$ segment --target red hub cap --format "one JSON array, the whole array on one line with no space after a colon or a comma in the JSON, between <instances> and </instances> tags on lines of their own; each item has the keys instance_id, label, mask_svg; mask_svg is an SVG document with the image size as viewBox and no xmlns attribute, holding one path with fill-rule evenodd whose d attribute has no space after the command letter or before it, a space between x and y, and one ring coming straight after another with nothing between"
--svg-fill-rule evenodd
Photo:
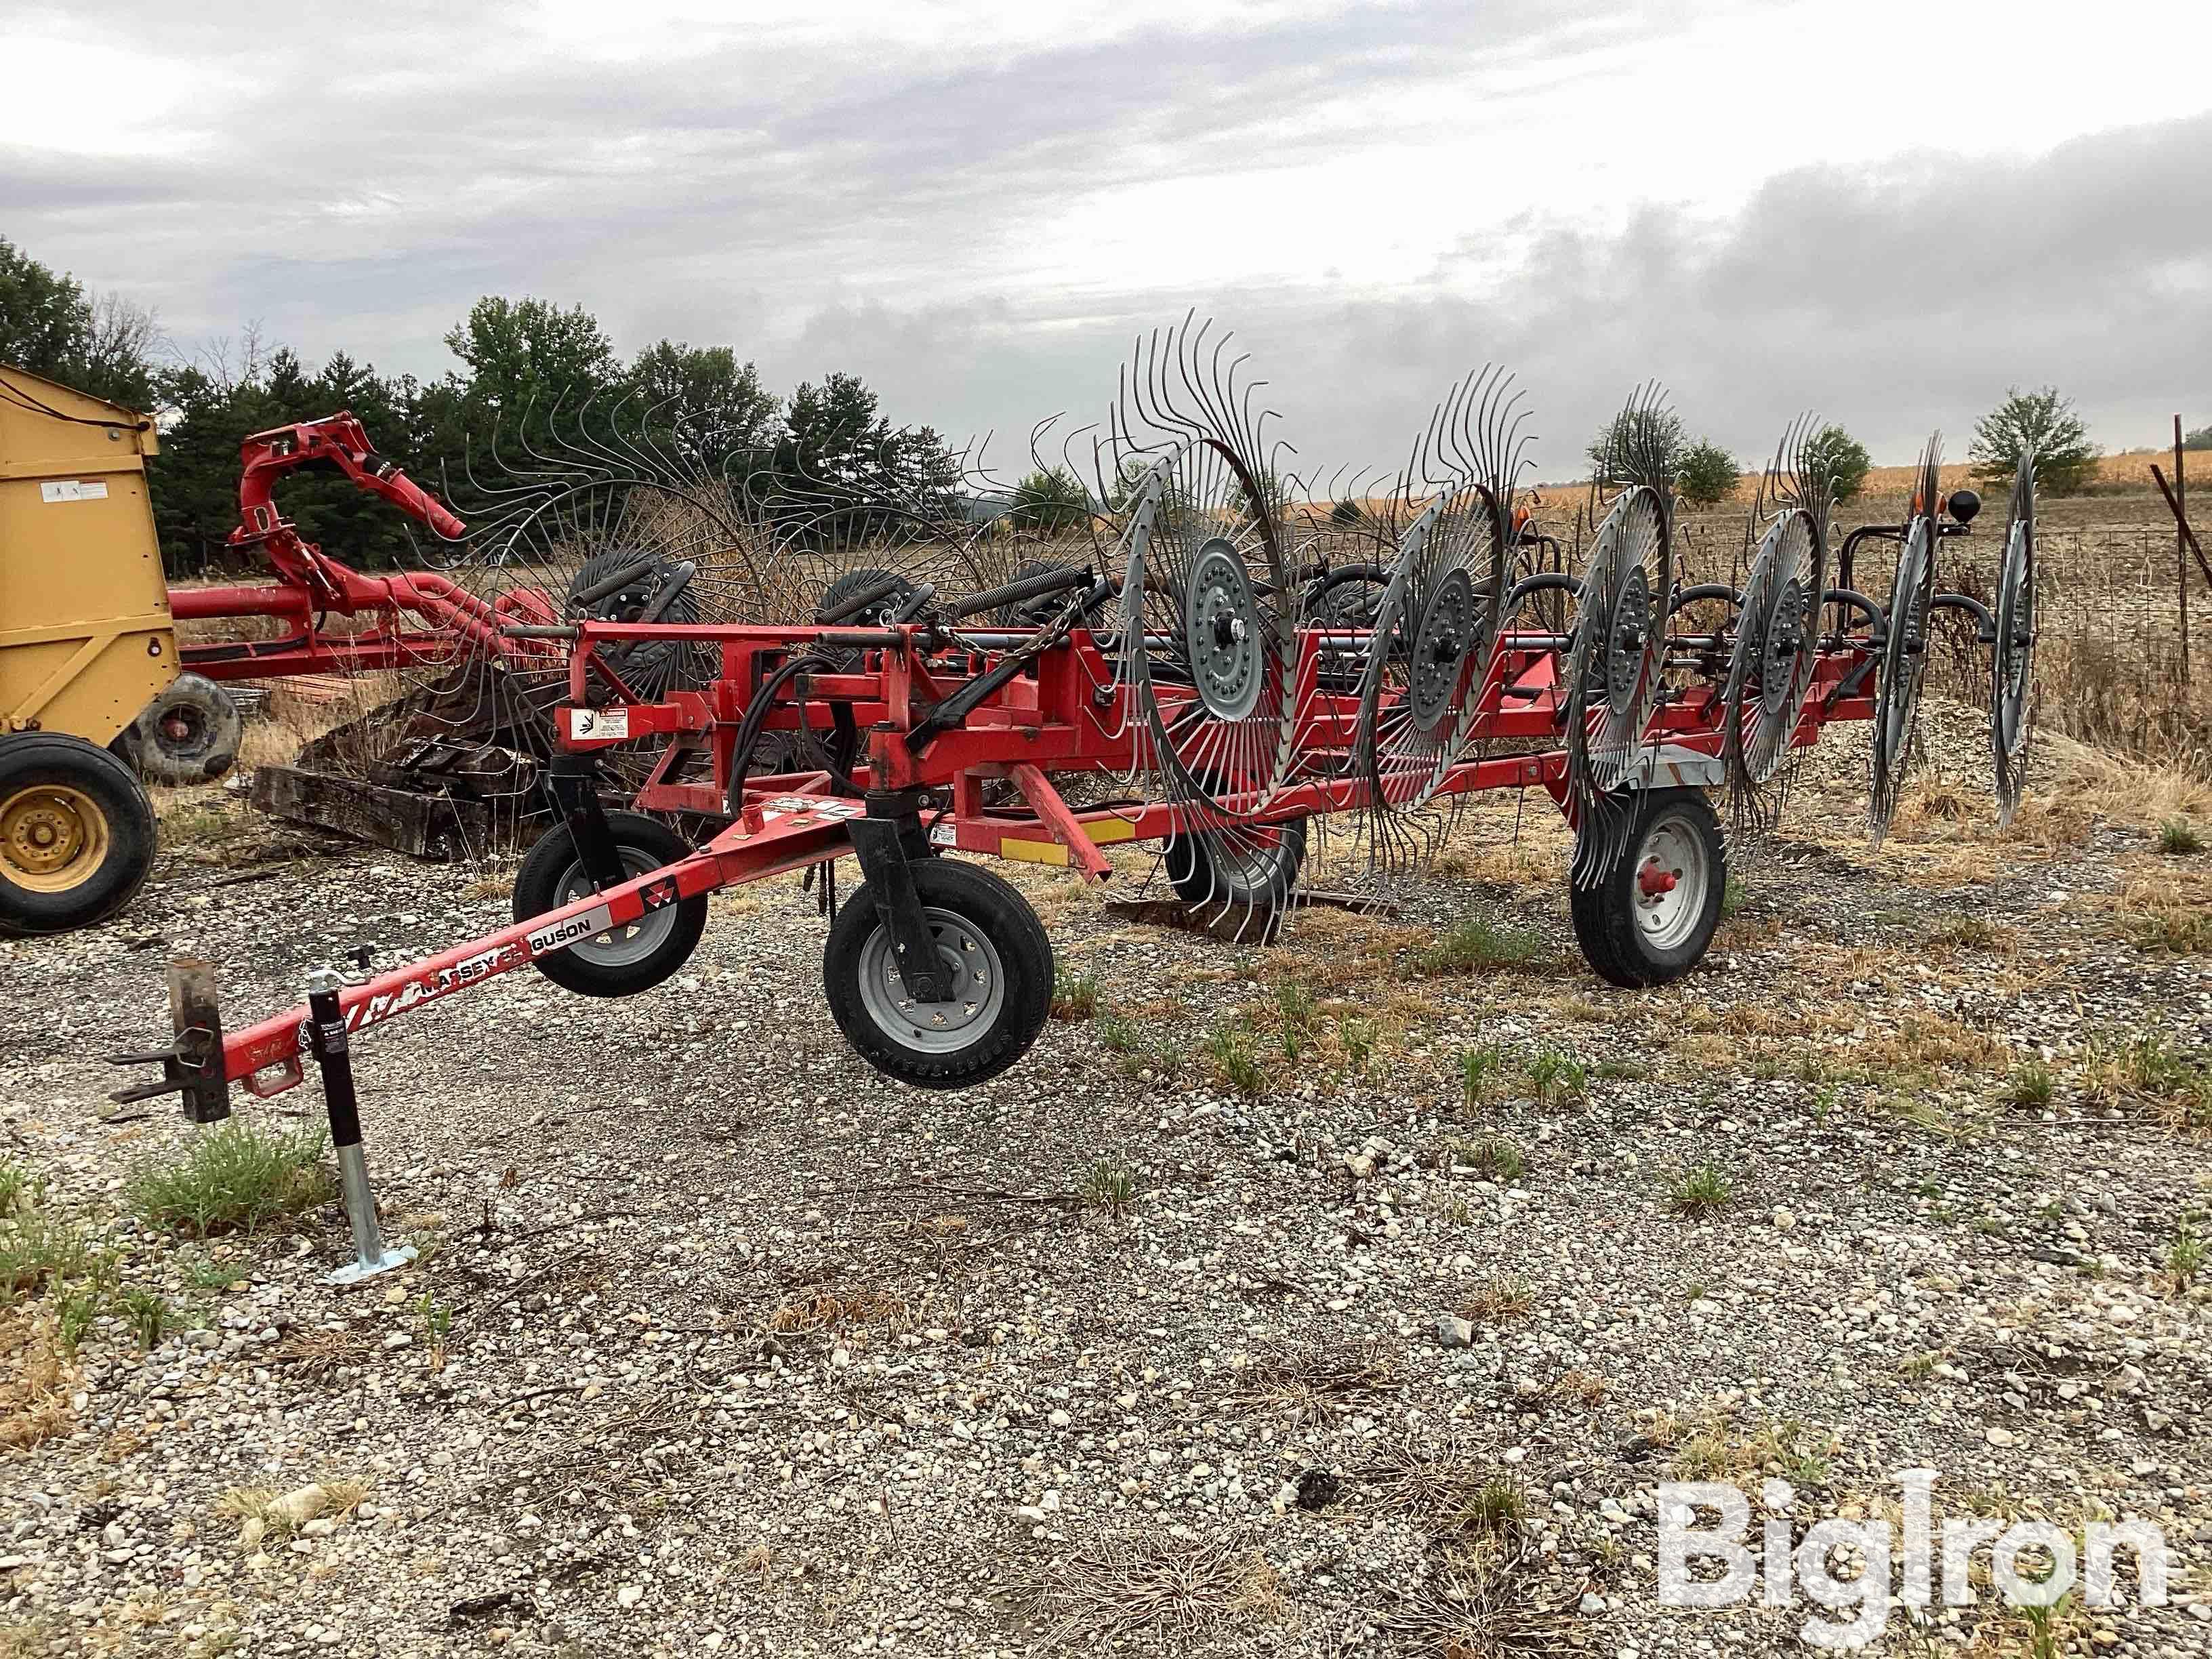
<instances>
[{"instance_id":1,"label":"red hub cap","mask_svg":"<svg viewBox=\"0 0 2212 1659\"><path fill-rule=\"evenodd\" d=\"M1640 892L1647 898L1655 898L1673 890L1678 884L1678 876L1655 857L1647 860L1638 872L1638 881Z\"/></svg>"}]
</instances>

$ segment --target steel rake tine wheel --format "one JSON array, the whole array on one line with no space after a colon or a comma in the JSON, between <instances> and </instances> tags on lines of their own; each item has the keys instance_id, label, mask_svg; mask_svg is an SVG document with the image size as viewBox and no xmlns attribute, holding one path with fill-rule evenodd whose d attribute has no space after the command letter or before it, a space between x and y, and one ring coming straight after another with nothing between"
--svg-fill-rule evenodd
<instances>
[{"instance_id":1,"label":"steel rake tine wheel","mask_svg":"<svg viewBox=\"0 0 2212 1659\"><path fill-rule=\"evenodd\" d=\"M1273 718L1255 718L1260 689L1273 679L1276 696L1287 670L1273 651L1242 653L1248 641L1264 641L1262 614L1226 538L1207 538L1189 561L1176 560L1176 532L1161 530L1168 493L1177 487L1176 457L1158 461L1138 488L1123 583L1122 674L1130 691L1132 756L1158 795L1176 807L1181 822L1162 848L1163 868L1178 896L1209 923L1227 923L1238 939L1271 940L1286 918L1306 845L1305 821L1266 823L1256 817L1281 781L1288 738L1275 732ZM1164 570L1150 562L1159 548L1170 550Z\"/></svg>"},{"instance_id":2,"label":"steel rake tine wheel","mask_svg":"<svg viewBox=\"0 0 2212 1659\"><path fill-rule=\"evenodd\" d=\"M1995 612L1990 728L2000 830L2009 826L2023 793L2033 743L2035 720L2033 671L2037 578L2034 544L2035 486L2033 453L2027 450L2021 458L2012 490L2006 547L2001 568Z\"/></svg>"},{"instance_id":3,"label":"steel rake tine wheel","mask_svg":"<svg viewBox=\"0 0 2212 1659\"><path fill-rule=\"evenodd\" d=\"M1292 577L1279 507L1285 490L1268 458L1267 412L1255 406L1259 383L1246 380L1224 335L1209 340L1209 326L1188 321L1145 339L1127 368L1100 458L1121 493L1125 557L1118 679L1124 690L1133 777L1148 799L1174 809L1179 825L1163 852L1168 875L1184 901L1256 938L1272 934L1286 910L1304 845L1304 824L1266 822L1267 807L1291 780L1299 708L1297 680L1303 588Z\"/></svg>"},{"instance_id":4,"label":"steel rake tine wheel","mask_svg":"<svg viewBox=\"0 0 2212 1659\"><path fill-rule=\"evenodd\" d=\"M1918 711L1928 664L1933 601L1936 582L1941 436L1931 437L1922 454L1910 514L1900 543L1899 562L1886 613L1882 651L1877 674L1870 750L1869 836L1877 848L1886 836L1899 802L1917 743Z\"/></svg>"},{"instance_id":5,"label":"steel rake tine wheel","mask_svg":"<svg viewBox=\"0 0 2212 1659\"><path fill-rule=\"evenodd\" d=\"M1573 877L1577 885L1596 882L1612 863L1626 824L1620 805L1623 788L1638 781L1645 732L1662 690L1668 541L1666 503L1656 489L1637 484L1621 494L1599 531L1580 592L1572 642L1561 672L1566 686L1565 736L1568 792L1579 832Z\"/></svg>"},{"instance_id":6,"label":"steel rake tine wheel","mask_svg":"<svg viewBox=\"0 0 2212 1659\"><path fill-rule=\"evenodd\" d=\"M1809 415L1792 425L1763 482L1753 520L1776 505L1745 583L1723 696L1723 762L1735 832L1741 837L1771 830L1786 803L1790 769L1803 709L1820 659L1820 609L1826 582L1830 501L1826 479L1804 463L1805 439L1820 428Z\"/></svg>"},{"instance_id":7,"label":"steel rake tine wheel","mask_svg":"<svg viewBox=\"0 0 2212 1659\"><path fill-rule=\"evenodd\" d=\"M1517 548L1512 496L1523 450L1522 401L1504 371L1487 368L1454 384L1417 441L1398 498L1408 504L1433 491L1400 538L1373 620L1354 732L1352 771L1364 786L1371 865L1386 875L1407 852L1419 854L1437 839L1435 821L1416 828L1410 821L1435 801L1452 767L1473 753L1504 653Z\"/></svg>"}]
</instances>

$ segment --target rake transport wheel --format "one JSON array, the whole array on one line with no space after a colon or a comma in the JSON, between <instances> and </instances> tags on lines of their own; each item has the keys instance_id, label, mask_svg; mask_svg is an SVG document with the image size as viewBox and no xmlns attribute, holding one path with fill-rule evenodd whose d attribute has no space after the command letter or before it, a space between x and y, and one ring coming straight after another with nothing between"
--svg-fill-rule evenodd
<instances>
[{"instance_id":1,"label":"rake transport wheel","mask_svg":"<svg viewBox=\"0 0 2212 1659\"><path fill-rule=\"evenodd\" d=\"M1626 821L1626 836L1595 883L1570 884L1571 913L1578 943L1592 969L1602 979L1626 989L1669 983L1687 973L1705 956L1718 924L1726 881L1726 848L1718 818L1700 790L1679 788L1632 792L1619 806Z\"/></svg>"},{"instance_id":2,"label":"rake transport wheel","mask_svg":"<svg viewBox=\"0 0 2212 1659\"><path fill-rule=\"evenodd\" d=\"M951 994L942 1001L921 1005L908 998L870 884L864 883L840 908L823 950L823 980L833 1017L854 1049L879 1072L915 1086L950 1090L980 1084L1015 1063L1030 1048L1048 1015L1054 975L1053 951L1042 924L1018 891L1003 879L971 865L932 857L909 865L910 874Z\"/></svg>"},{"instance_id":3,"label":"rake transport wheel","mask_svg":"<svg viewBox=\"0 0 2212 1659\"><path fill-rule=\"evenodd\" d=\"M32 732L0 737L0 935L25 936L62 933L98 923L123 908L142 887L150 867L157 841L153 811L134 773L116 756L83 739L61 733Z\"/></svg>"},{"instance_id":4,"label":"rake transport wheel","mask_svg":"<svg viewBox=\"0 0 2212 1659\"><path fill-rule=\"evenodd\" d=\"M1255 918L1254 938L1273 939L1288 910L1307 848L1307 821L1302 817L1278 825L1261 826L1238 838L1200 835L1170 835L1162 844L1163 869L1172 888L1185 904L1218 915L1227 909L1246 912Z\"/></svg>"},{"instance_id":5,"label":"rake transport wheel","mask_svg":"<svg viewBox=\"0 0 2212 1659\"><path fill-rule=\"evenodd\" d=\"M110 748L149 781L185 787L210 781L226 774L236 758L243 737L243 717L235 702L222 687L199 674L182 673L150 700L134 721L116 737Z\"/></svg>"},{"instance_id":6,"label":"rake transport wheel","mask_svg":"<svg viewBox=\"0 0 2212 1659\"><path fill-rule=\"evenodd\" d=\"M2014 485L2010 506L2010 523L1996 596L1990 728L2000 828L2008 825L2019 805L2024 787L2033 730L2036 573L2034 547L2034 482L2032 454L2022 454Z\"/></svg>"},{"instance_id":7,"label":"rake transport wheel","mask_svg":"<svg viewBox=\"0 0 2212 1659\"><path fill-rule=\"evenodd\" d=\"M598 997L622 997L653 988L679 969L692 954L703 932L709 902L703 893L644 915L635 922L595 935L535 960L533 965L552 981L574 993ZM538 839L517 871L512 910L516 921L527 920L586 896L596 890L576 852L567 824L557 823ZM677 832L656 819L633 811L608 811L608 828L626 873L632 878L680 860L693 849Z\"/></svg>"}]
</instances>

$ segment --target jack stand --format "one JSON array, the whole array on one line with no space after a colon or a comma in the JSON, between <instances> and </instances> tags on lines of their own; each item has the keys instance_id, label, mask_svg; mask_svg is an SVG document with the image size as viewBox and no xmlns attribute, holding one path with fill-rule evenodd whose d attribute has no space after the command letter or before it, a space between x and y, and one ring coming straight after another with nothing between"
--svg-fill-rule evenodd
<instances>
[{"instance_id":1,"label":"jack stand","mask_svg":"<svg viewBox=\"0 0 2212 1659\"><path fill-rule=\"evenodd\" d=\"M348 1286L407 1265L418 1254L412 1245L387 1249L381 1237L365 1159L346 1029L338 999L343 978L328 968L313 970L309 976L309 1046L320 1069L331 1134L340 1172L343 1200L353 1235L357 1258L327 1274L325 1283Z\"/></svg>"}]
</instances>

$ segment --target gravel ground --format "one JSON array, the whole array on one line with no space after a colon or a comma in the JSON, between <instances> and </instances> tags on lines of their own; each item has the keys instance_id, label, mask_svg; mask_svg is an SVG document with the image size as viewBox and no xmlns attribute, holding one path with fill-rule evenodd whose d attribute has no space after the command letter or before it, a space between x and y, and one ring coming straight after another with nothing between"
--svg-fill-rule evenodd
<instances>
[{"instance_id":1,"label":"gravel ground","mask_svg":"<svg viewBox=\"0 0 2212 1659\"><path fill-rule=\"evenodd\" d=\"M52 1294L6 1310L22 1413L44 1378L45 1438L0 1463L0 1653L1024 1653L1058 1644L1150 1653L1759 1652L1795 1647L1805 1608L1668 1609L1656 1598L1656 1483L1692 1475L1790 1482L1787 1525L1896 1513L1895 1468L1936 1468L1937 1515L2155 1521L2174 1555L2171 1606L2060 1611L2052 1650L2167 1656L2212 1652L2211 1296L2171 1269L2175 1241L2212 1234L2212 957L2139 946L2132 904L2203 902L2207 858L2163 857L2124 811L2087 811L2061 779L1999 840L1976 793L1931 778L1879 854L1854 832L1852 749L1824 753L1701 970L1662 992L1608 992L1573 957L1548 805L1483 805L1394 919L1316 910L1264 953L1120 921L1065 874L1012 867L1097 1012L1052 1023L1030 1060L981 1090L925 1096L877 1077L844 1048L823 1006L814 900L787 882L727 896L681 979L623 1002L576 1000L526 971L379 1030L356 1048L369 1154L389 1232L424 1249L415 1269L348 1292L322 1282L349 1248L335 1205L249 1236L179 1244L123 1214L127 1176L186 1144L167 1105L106 1121L106 1054L157 1036L167 951L214 959L238 1024L295 1000L309 967L370 945L381 965L502 921L495 880L353 851L264 863L286 836L228 813L112 927L0 949L0 1150L45 1181L40 1213L76 1218L123 1252L121 1283L162 1292L177 1328L143 1352L120 1313L103 1313L70 1358L51 1347ZM1422 973L1420 953L1469 915L1540 935L1530 961L1472 972ZM1986 1595L1890 1650L2027 1653L2033 1631ZM314 1085L240 1112L264 1126L319 1117ZM1937 712L1930 740L1971 766L1972 721ZM1461 1051L1497 1047L1480 1088L1464 1086ZM2039 1056L2056 1082L2046 1102L2016 1086ZM290 1499L241 1519L248 1489Z\"/></svg>"}]
</instances>

